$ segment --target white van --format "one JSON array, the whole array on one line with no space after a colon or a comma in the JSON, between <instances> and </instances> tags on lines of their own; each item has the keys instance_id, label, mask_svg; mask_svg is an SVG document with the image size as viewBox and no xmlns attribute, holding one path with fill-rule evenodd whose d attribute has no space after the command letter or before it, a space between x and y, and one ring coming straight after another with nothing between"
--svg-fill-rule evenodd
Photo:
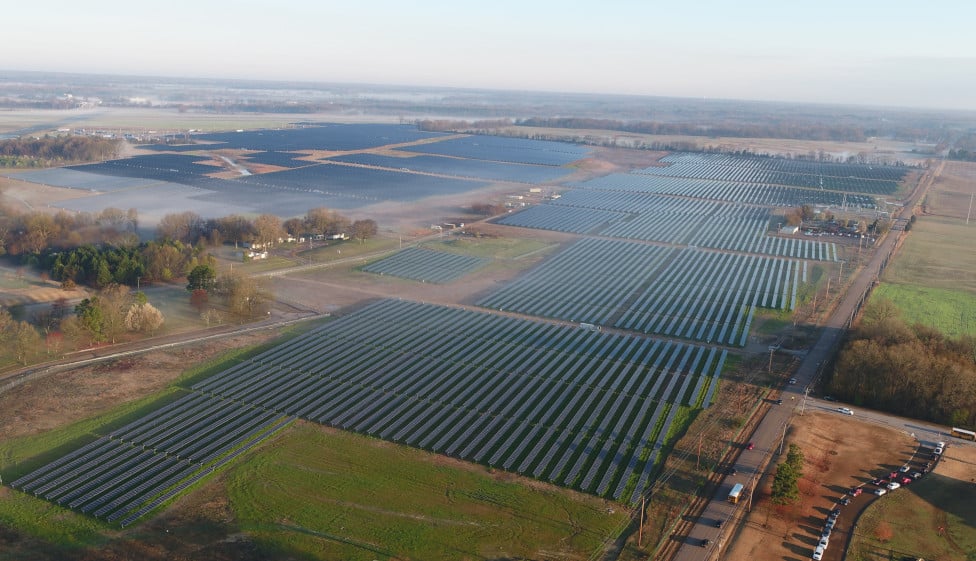
<instances>
[{"instance_id":1,"label":"white van","mask_svg":"<svg viewBox=\"0 0 976 561\"><path fill-rule=\"evenodd\" d=\"M821 546L818 546L815 550L812 557L813 561L820 561L823 557L825 550L825 548Z\"/></svg>"}]
</instances>

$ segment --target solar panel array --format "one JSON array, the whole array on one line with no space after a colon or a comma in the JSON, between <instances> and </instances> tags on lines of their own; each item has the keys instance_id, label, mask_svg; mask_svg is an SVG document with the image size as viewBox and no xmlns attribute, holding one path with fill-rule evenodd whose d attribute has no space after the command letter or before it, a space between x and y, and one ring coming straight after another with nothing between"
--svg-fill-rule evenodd
<instances>
[{"instance_id":1,"label":"solar panel array","mask_svg":"<svg viewBox=\"0 0 976 561\"><path fill-rule=\"evenodd\" d=\"M421 248L407 248L391 256L362 267L364 271L382 275L390 275L424 282L441 283L447 283L455 280L489 263L488 259L442 252Z\"/></svg>"},{"instance_id":2,"label":"solar panel array","mask_svg":"<svg viewBox=\"0 0 976 561\"><path fill-rule=\"evenodd\" d=\"M266 436L287 422L282 413L194 393L106 435L77 450L35 470L11 483L13 487L58 504L111 522L118 521L125 525L148 511L148 504L158 504L187 485L186 480L195 480L209 473L236 448L238 453L258 442L257 435Z\"/></svg>"},{"instance_id":3,"label":"solar panel array","mask_svg":"<svg viewBox=\"0 0 976 561\"><path fill-rule=\"evenodd\" d=\"M598 190L653 193L772 206L795 207L805 205L845 206L853 208L876 208L876 202L873 197L859 194L756 183L748 183L723 180L685 178L629 173L631 174L612 174L575 184L578 188Z\"/></svg>"},{"instance_id":4,"label":"solar panel array","mask_svg":"<svg viewBox=\"0 0 976 561\"><path fill-rule=\"evenodd\" d=\"M615 240L584 238L515 281L478 302L480 306L544 317L612 326L649 333L743 346L756 307L791 309L796 305L796 296L803 268L798 261L720 252L704 251L692 248L679 249Z\"/></svg>"},{"instance_id":5,"label":"solar panel array","mask_svg":"<svg viewBox=\"0 0 976 561\"><path fill-rule=\"evenodd\" d=\"M513 471L612 498L635 500L645 487L678 406L707 407L726 356L725 352L691 344L604 333L460 309L385 299L195 385L196 391L261 408L281 410L310 420Z\"/></svg>"},{"instance_id":6,"label":"solar panel array","mask_svg":"<svg viewBox=\"0 0 976 561\"><path fill-rule=\"evenodd\" d=\"M692 153L670 155L660 160L670 165L649 167L634 173L703 179L715 179L727 181L784 185L879 195L891 195L897 191L899 182L909 171L903 167L844 164L828 164L780 159Z\"/></svg>"}]
</instances>

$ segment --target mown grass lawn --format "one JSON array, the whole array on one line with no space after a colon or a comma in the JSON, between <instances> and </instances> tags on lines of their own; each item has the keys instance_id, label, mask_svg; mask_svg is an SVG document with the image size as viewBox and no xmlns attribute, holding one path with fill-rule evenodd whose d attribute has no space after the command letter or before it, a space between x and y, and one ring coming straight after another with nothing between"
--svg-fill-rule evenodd
<instances>
[{"instance_id":1,"label":"mown grass lawn","mask_svg":"<svg viewBox=\"0 0 976 561\"><path fill-rule=\"evenodd\" d=\"M910 486L891 493L874 502L860 518L850 547L848 559L852 561L877 561L908 558L937 559L941 561L970 561L976 557L976 527L972 524L976 517L976 501L973 501L974 489L972 482L940 476L936 471Z\"/></svg>"},{"instance_id":2,"label":"mown grass lawn","mask_svg":"<svg viewBox=\"0 0 976 561\"><path fill-rule=\"evenodd\" d=\"M963 290L956 290L919 285L909 285L890 283L883 283L874 290L871 298L886 298L892 301L900 311L903 318L908 324L919 323L930 326L951 337L956 337L966 334L976 334L976 296Z\"/></svg>"},{"instance_id":3,"label":"mown grass lawn","mask_svg":"<svg viewBox=\"0 0 976 561\"><path fill-rule=\"evenodd\" d=\"M614 503L540 484L519 482L513 476L375 439L300 422L228 473L229 498L241 529L251 534L272 557L348 560L400 559L445 560L520 558L586 559L620 532L629 519L629 512Z\"/></svg>"}]
</instances>

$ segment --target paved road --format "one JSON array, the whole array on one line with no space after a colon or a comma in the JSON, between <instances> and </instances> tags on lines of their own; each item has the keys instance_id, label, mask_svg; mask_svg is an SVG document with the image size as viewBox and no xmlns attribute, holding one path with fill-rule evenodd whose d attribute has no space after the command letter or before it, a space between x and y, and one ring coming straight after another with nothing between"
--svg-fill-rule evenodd
<instances>
[{"instance_id":1,"label":"paved road","mask_svg":"<svg viewBox=\"0 0 976 561\"><path fill-rule=\"evenodd\" d=\"M893 251L904 229L904 225L911 217L918 202L941 171L944 164L940 164L916 189L903 206L892 230L876 248L870 261L855 275L845 293L822 328L820 337L804 358L795 374L797 384L787 385L782 392L783 405L772 405L750 438L754 445L752 450L743 449L736 463L737 474L725 478L695 524L685 536L674 536L682 544L673 559L677 561L695 561L709 558L722 549L724 540L728 534L726 523L721 530L716 525L717 520L729 520L737 508L749 508L751 500L748 496L735 505L728 502L726 497L735 483L742 483L746 488L746 495L753 490L761 474L779 452L787 429L793 417L802 405L808 389L813 387L820 375L822 369L834 355L844 334ZM701 546L707 538L709 545Z\"/></svg>"}]
</instances>

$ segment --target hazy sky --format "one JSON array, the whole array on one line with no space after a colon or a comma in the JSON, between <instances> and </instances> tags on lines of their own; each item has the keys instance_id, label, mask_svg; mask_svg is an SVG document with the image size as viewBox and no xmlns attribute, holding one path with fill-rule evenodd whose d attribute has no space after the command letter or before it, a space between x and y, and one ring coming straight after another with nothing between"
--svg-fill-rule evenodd
<instances>
[{"instance_id":1,"label":"hazy sky","mask_svg":"<svg viewBox=\"0 0 976 561\"><path fill-rule=\"evenodd\" d=\"M0 36L0 69L201 77L247 78L748 99L945 108L976 109L976 1L822 0L814 2L782 0L606 0L602 1L498 0L405 1L381 0L308 1L286 0L168 0L151 3L135 0L19 0L3 6L4 31Z\"/></svg>"}]
</instances>

